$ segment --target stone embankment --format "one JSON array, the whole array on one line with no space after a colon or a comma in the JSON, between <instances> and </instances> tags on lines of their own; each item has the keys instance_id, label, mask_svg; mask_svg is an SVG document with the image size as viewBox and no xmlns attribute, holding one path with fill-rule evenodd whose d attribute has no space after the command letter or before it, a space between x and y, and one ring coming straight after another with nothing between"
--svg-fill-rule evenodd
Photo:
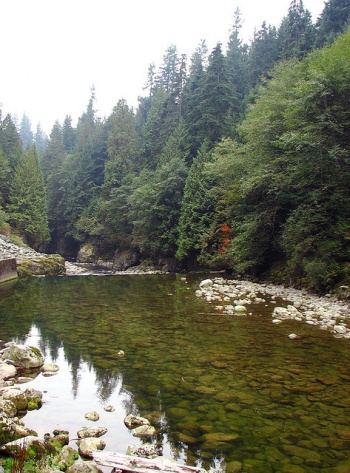
<instances>
[{"instance_id":1,"label":"stone embankment","mask_svg":"<svg viewBox=\"0 0 350 473\"><path fill-rule=\"evenodd\" d=\"M323 330L328 330L337 338L350 339L350 305L346 298L349 289L344 286L344 300L339 300L330 296L320 297L301 290L266 284L261 284L239 280L226 280L221 278L203 280L196 291L196 295L215 305L214 309L218 314L233 315L249 315L253 305L266 303L268 301L276 305L271 313L271 321L275 324L279 324L286 320L293 320L316 326ZM277 305L277 300L286 302L281 306ZM290 334L290 338L297 338L297 334Z\"/></svg>"},{"instance_id":2,"label":"stone embankment","mask_svg":"<svg viewBox=\"0 0 350 473\"><path fill-rule=\"evenodd\" d=\"M64 258L57 254L51 255L40 253L25 245L21 246L16 245L10 242L8 237L0 234L0 258L16 258L17 262L17 270L19 276L32 276L53 275L51 276L61 275L82 274L86 273L86 269L79 267L64 260Z\"/></svg>"}]
</instances>

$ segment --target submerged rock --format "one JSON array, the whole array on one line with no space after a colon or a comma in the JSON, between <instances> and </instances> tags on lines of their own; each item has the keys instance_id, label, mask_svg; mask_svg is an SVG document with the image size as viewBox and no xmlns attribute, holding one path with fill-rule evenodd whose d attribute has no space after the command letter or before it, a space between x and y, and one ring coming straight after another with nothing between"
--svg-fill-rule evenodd
<instances>
[{"instance_id":1,"label":"submerged rock","mask_svg":"<svg viewBox=\"0 0 350 473\"><path fill-rule=\"evenodd\" d=\"M148 438L153 437L156 433L156 431L154 427L150 425L142 425L132 430L132 435L135 437L144 438Z\"/></svg>"}]
</instances>

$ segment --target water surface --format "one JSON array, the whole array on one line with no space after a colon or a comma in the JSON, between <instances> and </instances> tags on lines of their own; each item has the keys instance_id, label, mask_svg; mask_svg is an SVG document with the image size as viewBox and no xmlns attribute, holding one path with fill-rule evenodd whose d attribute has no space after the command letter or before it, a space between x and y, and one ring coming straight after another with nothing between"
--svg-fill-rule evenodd
<instances>
[{"instance_id":1,"label":"water surface","mask_svg":"<svg viewBox=\"0 0 350 473\"><path fill-rule=\"evenodd\" d=\"M130 412L149 418L158 431L155 442L164 455L190 465L200 465L207 469L215 467L224 471L300 473L305 472L350 472L349 452L350 442L349 341L333 338L331 334L310 326L288 321L279 326L273 325L271 315L275 305L271 302L249 307L252 315L243 317L214 315L213 306L197 298L194 293L204 275L122 275L49 278L22 280L0 286L0 335L3 340L12 340L37 346L44 352L47 361L57 363L61 369L55 377L46 378L39 374L29 385L44 392L44 406L38 411L29 412L24 419L26 425L42 435L57 428L68 430L72 440L83 426L103 426L109 429L104 438L107 449L125 454L128 446L140 443L124 425L123 419ZM95 423L84 419L85 412L98 411L101 419ZM300 340L290 340L287 335L294 331L301 335ZM111 404L115 407L115 412L105 412L104 407ZM124 351L125 357L117 357L120 350Z\"/></svg>"}]
</instances>

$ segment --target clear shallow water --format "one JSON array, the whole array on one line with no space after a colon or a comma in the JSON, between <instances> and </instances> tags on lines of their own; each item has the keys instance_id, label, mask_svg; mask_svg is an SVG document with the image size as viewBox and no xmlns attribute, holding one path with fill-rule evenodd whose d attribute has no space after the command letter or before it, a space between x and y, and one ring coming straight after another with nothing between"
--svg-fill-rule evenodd
<instances>
[{"instance_id":1,"label":"clear shallow water","mask_svg":"<svg viewBox=\"0 0 350 473\"><path fill-rule=\"evenodd\" d=\"M44 406L38 411L29 412L24 418L25 424L40 435L58 428L69 430L71 440L82 426L103 426L109 429L104 438L107 449L125 454L128 446L140 443L124 425L123 420L129 412L149 417L159 432L155 441L166 456L187 464L219 468L226 471L299 473L306 472L350 472L350 426L350 348L349 341L336 339L319 329L290 321L276 327L270 320L274 305L269 303L251 306L252 316L237 317L213 315L213 306L196 298L194 293L204 275L188 275L185 280L179 275L123 275L33 279L0 286L0 338L7 341L12 339L39 347L49 361L57 363L61 369L56 376L48 378L38 375L29 385L44 392ZM94 409L100 413L100 420L96 423L87 421L83 416ZM288 336L292 331L301 334L301 340L289 340ZM109 404L115 405L115 412L105 412L103 407ZM117 358L119 349L125 352L125 358Z\"/></svg>"}]
</instances>

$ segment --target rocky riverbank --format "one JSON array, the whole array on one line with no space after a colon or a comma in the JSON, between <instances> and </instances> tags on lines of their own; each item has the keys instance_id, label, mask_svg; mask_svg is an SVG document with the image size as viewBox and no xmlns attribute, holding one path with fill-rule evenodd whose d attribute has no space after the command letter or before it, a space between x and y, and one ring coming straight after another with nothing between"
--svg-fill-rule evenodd
<instances>
[{"instance_id":1,"label":"rocky riverbank","mask_svg":"<svg viewBox=\"0 0 350 473\"><path fill-rule=\"evenodd\" d=\"M70 440L69 431L54 430L52 434L45 434L42 439L36 432L26 427L22 419L29 410L42 408L42 392L30 388L22 389L21 385L28 383L37 375L54 376L60 368L54 364L45 364L45 359L40 350L34 347L9 342L4 344L0 353L0 457L9 456L13 457L17 467L16 471L23 471L25 460L29 458L35 461L37 467L36 471L48 473L56 473L63 470L69 473L104 473L94 464L95 454L104 450L106 443L101 437L107 433L107 427L84 427L77 431L75 441L78 449L69 446ZM147 418L128 414L124 420L124 424L135 438L150 439L156 437L157 431ZM164 459L154 444L148 443L142 444L130 445L126 455L118 455L133 465L135 456L154 460L153 465ZM95 411L85 413L85 419L95 422L99 420L99 414ZM107 452L104 457L98 457L98 464L108 466L109 462L104 461L112 454ZM114 406L108 405L104 409L107 413L115 410ZM0 460L0 473L4 471ZM205 471L200 469L192 469L201 472Z\"/></svg>"},{"instance_id":2,"label":"rocky riverbank","mask_svg":"<svg viewBox=\"0 0 350 473\"><path fill-rule=\"evenodd\" d=\"M80 274L87 271L84 269L69 263L61 256L56 254L51 255L40 253L25 245L20 243L17 245L11 242L9 238L3 235L0 235L0 258L16 258L17 262L17 269L19 277L32 276L53 276L75 274Z\"/></svg>"},{"instance_id":3,"label":"rocky riverbank","mask_svg":"<svg viewBox=\"0 0 350 473\"><path fill-rule=\"evenodd\" d=\"M195 295L204 299L213 305L215 313L234 316L251 315L250 309L254 305L266 303L267 299L276 305L271 314L272 323L279 324L286 320L293 320L316 326L323 330L329 330L335 338L350 339L350 305L347 299L348 295L348 287L343 286L344 300L340 300L330 295L322 297L314 295L302 290L269 284L261 284L239 280L229 280L222 278L202 280ZM282 300L286 302L283 306L277 305L277 300ZM297 338L299 334L290 334L290 338Z\"/></svg>"}]
</instances>

